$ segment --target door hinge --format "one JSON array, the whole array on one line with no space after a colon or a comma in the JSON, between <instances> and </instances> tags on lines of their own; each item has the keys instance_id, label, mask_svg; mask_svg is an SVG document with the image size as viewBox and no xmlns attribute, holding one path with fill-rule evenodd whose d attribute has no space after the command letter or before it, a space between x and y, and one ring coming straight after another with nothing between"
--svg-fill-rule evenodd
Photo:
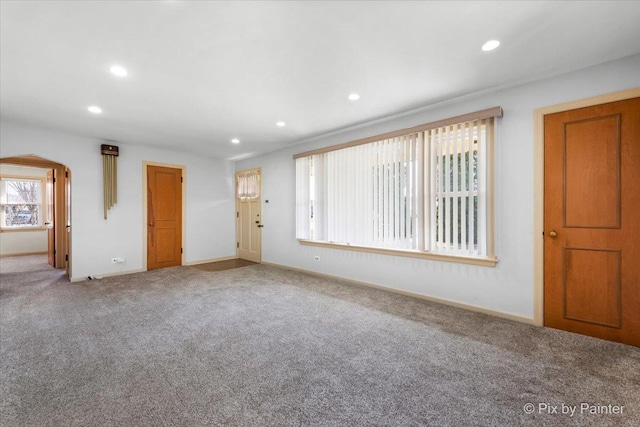
<instances>
[{"instance_id":1,"label":"door hinge","mask_svg":"<svg viewBox=\"0 0 640 427\"><path fill-rule=\"evenodd\" d=\"M237 214L236 217L239 218L239 212L235 213Z\"/></svg>"},{"instance_id":2,"label":"door hinge","mask_svg":"<svg viewBox=\"0 0 640 427\"><path fill-rule=\"evenodd\" d=\"M65 256L65 261L69 261L69 257L67 253Z\"/></svg>"},{"instance_id":3,"label":"door hinge","mask_svg":"<svg viewBox=\"0 0 640 427\"><path fill-rule=\"evenodd\" d=\"M53 177L53 181L51 182L56 183L56 179L57 178Z\"/></svg>"},{"instance_id":4,"label":"door hinge","mask_svg":"<svg viewBox=\"0 0 640 427\"><path fill-rule=\"evenodd\" d=\"M183 183L183 177L181 177L181 183Z\"/></svg>"},{"instance_id":5,"label":"door hinge","mask_svg":"<svg viewBox=\"0 0 640 427\"><path fill-rule=\"evenodd\" d=\"M237 242L237 248L239 248L239 242Z\"/></svg>"},{"instance_id":6,"label":"door hinge","mask_svg":"<svg viewBox=\"0 0 640 427\"><path fill-rule=\"evenodd\" d=\"M65 171L65 177L68 178L69 176L68 171Z\"/></svg>"},{"instance_id":7,"label":"door hinge","mask_svg":"<svg viewBox=\"0 0 640 427\"><path fill-rule=\"evenodd\" d=\"M53 251L54 256L55 255L56 255L57 252L55 248Z\"/></svg>"},{"instance_id":8,"label":"door hinge","mask_svg":"<svg viewBox=\"0 0 640 427\"><path fill-rule=\"evenodd\" d=\"M181 248L181 254L183 254L183 248Z\"/></svg>"}]
</instances>

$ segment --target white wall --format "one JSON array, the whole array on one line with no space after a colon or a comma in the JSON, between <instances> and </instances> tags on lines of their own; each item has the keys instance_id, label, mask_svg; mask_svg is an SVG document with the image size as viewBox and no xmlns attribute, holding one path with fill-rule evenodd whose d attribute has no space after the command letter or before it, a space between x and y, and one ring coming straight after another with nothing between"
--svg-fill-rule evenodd
<instances>
[{"instance_id":1,"label":"white wall","mask_svg":"<svg viewBox=\"0 0 640 427\"><path fill-rule=\"evenodd\" d=\"M48 248L47 233L46 229L37 229L39 230L19 231L3 230L0 234L0 255L12 255L39 252L46 252ZM0 164L0 175L27 177L46 177L47 169L38 168L5 164Z\"/></svg>"},{"instance_id":2,"label":"white wall","mask_svg":"<svg viewBox=\"0 0 640 427\"><path fill-rule=\"evenodd\" d=\"M270 200L263 207L263 261L352 279L445 299L533 319L533 274L534 254L533 250L534 168L533 116L537 108L640 86L640 54L624 59L509 89L494 91L445 103L408 115L359 127L275 152L237 162L236 171L261 166L263 177L263 200ZM495 164L496 176L496 252L500 261L495 268L305 246L301 246L295 239L295 169L292 154L340 143L479 110L498 105L504 107L504 118L498 120ZM320 255L320 263L313 260L314 255Z\"/></svg>"},{"instance_id":3,"label":"white wall","mask_svg":"<svg viewBox=\"0 0 640 427\"><path fill-rule=\"evenodd\" d=\"M38 230L20 231L2 231L0 234L0 255L6 256L10 255L29 254L40 252L46 252L48 248L48 240L47 231L39 229Z\"/></svg>"},{"instance_id":4,"label":"white wall","mask_svg":"<svg viewBox=\"0 0 640 427\"><path fill-rule=\"evenodd\" d=\"M176 151L161 150L149 147L114 142L121 148L118 163L119 178L118 204L109 211L109 218L105 222L103 215L101 144L106 142L97 139L66 134L3 120L0 126L0 150L2 157L34 154L49 160L63 164L70 168L72 184L72 279L147 269L143 262L143 216L142 195L143 161L182 165L186 166L186 229L185 262L189 262L235 256L235 231L233 179L233 165L229 162L191 155L179 151L179 141L176 142ZM111 264L112 257L122 257L126 259L126 264Z\"/></svg>"}]
</instances>

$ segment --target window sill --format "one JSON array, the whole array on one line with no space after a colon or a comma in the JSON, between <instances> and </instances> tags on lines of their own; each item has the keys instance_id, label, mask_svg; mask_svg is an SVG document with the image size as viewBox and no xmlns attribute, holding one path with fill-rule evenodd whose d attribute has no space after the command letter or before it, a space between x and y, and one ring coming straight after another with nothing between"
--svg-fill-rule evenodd
<instances>
[{"instance_id":1,"label":"window sill","mask_svg":"<svg viewBox=\"0 0 640 427\"><path fill-rule=\"evenodd\" d=\"M2 233L10 232L8 233L17 232L32 232L45 231L48 229L45 227L23 227L21 228L1 228L0 231Z\"/></svg>"},{"instance_id":2,"label":"window sill","mask_svg":"<svg viewBox=\"0 0 640 427\"><path fill-rule=\"evenodd\" d=\"M475 257L450 254L438 254L427 252L408 250L380 248L353 245L325 242L313 241L302 239L298 239L299 243L302 245L331 248L336 249L348 250L387 255L408 257L432 260L458 263L490 267L495 267L498 261L496 257L488 258Z\"/></svg>"}]
</instances>

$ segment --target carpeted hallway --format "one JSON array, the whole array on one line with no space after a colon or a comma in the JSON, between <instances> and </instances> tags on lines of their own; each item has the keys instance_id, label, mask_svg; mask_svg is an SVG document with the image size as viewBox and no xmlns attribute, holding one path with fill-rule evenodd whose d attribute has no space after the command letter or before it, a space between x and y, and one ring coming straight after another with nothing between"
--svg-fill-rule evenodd
<instances>
[{"instance_id":1,"label":"carpeted hallway","mask_svg":"<svg viewBox=\"0 0 640 427\"><path fill-rule=\"evenodd\" d=\"M0 316L0 425L5 426L184 426L213 425L236 426L338 426L347 425L436 426L595 425L640 426L640 349L549 329L543 329L393 294L263 265L214 272L182 267L71 284L40 257L24 257L20 262L1 257ZM625 406L619 415L580 413L580 403ZM578 405L574 415L540 411L539 403ZM532 416L523 409L528 402L536 406Z\"/></svg>"}]
</instances>

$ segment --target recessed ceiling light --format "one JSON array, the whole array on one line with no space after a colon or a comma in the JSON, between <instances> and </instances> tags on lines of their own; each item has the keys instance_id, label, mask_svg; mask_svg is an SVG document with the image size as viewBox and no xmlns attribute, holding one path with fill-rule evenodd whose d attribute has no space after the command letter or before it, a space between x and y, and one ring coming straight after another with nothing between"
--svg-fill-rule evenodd
<instances>
[{"instance_id":1,"label":"recessed ceiling light","mask_svg":"<svg viewBox=\"0 0 640 427\"><path fill-rule=\"evenodd\" d=\"M359 94L355 93L353 93L348 96L348 99L354 101L359 99L360 98Z\"/></svg>"},{"instance_id":2,"label":"recessed ceiling light","mask_svg":"<svg viewBox=\"0 0 640 427\"><path fill-rule=\"evenodd\" d=\"M239 144L240 142L240 140L236 138L232 139L231 142L235 144Z\"/></svg>"},{"instance_id":3,"label":"recessed ceiling light","mask_svg":"<svg viewBox=\"0 0 640 427\"><path fill-rule=\"evenodd\" d=\"M110 72L115 75L119 77L123 77L127 76L128 72L127 71L124 67L118 65L114 65L110 67Z\"/></svg>"},{"instance_id":4,"label":"recessed ceiling light","mask_svg":"<svg viewBox=\"0 0 640 427\"><path fill-rule=\"evenodd\" d=\"M88 106L88 111L95 114L98 114L102 113L102 109L100 107L96 106L90 106L89 108Z\"/></svg>"},{"instance_id":5,"label":"recessed ceiling light","mask_svg":"<svg viewBox=\"0 0 640 427\"><path fill-rule=\"evenodd\" d=\"M500 45L500 41L496 40L489 40L491 41L487 41L482 47L482 50L485 51L491 51L495 49Z\"/></svg>"},{"instance_id":6,"label":"recessed ceiling light","mask_svg":"<svg viewBox=\"0 0 640 427\"><path fill-rule=\"evenodd\" d=\"M275 124L280 127L283 127L287 124L284 122L280 121Z\"/></svg>"}]
</instances>

